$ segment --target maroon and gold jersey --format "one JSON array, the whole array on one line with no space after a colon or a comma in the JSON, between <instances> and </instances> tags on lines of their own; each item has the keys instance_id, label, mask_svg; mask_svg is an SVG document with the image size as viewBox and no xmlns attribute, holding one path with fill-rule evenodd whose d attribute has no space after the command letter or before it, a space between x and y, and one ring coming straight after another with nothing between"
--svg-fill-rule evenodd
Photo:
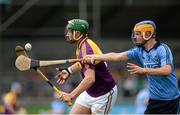
<instances>
[{"instance_id":1,"label":"maroon and gold jersey","mask_svg":"<svg viewBox=\"0 0 180 115\"><path fill-rule=\"evenodd\" d=\"M17 97L16 94L12 92L10 92L4 95L3 100L4 101L5 114L12 114L12 112L9 110L8 106L11 106L15 110L17 109L17 104L18 102L17 102ZM7 105L9 105L7 106Z\"/></svg>"},{"instance_id":2,"label":"maroon and gold jersey","mask_svg":"<svg viewBox=\"0 0 180 115\"><path fill-rule=\"evenodd\" d=\"M87 92L90 96L95 97L103 95L110 91L115 85L115 83L109 70L107 66L106 62L102 61L96 61L95 64L81 64L81 73L83 78L85 77L84 74L86 70L90 68L91 69L95 71L95 82L87 91ZM79 59L85 56L85 55L98 54L102 54L101 50L99 48L93 41L88 38L84 38L79 44L77 49L76 51L76 55L78 59Z\"/></svg>"}]
</instances>

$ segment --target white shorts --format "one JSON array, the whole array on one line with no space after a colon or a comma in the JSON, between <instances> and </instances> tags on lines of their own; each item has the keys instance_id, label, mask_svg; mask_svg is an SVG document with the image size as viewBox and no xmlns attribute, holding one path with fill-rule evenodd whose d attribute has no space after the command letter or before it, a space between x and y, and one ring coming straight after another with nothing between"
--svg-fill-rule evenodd
<instances>
[{"instance_id":1,"label":"white shorts","mask_svg":"<svg viewBox=\"0 0 180 115\"><path fill-rule=\"evenodd\" d=\"M111 91L101 96L97 97L93 97L91 96L85 91L78 96L75 102L76 103L83 106L91 109L92 114L108 114L111 110L113 105L114 105L117 98L117 92L118 94L117 86L115 86Z\"/></svg>"}]
</instances>

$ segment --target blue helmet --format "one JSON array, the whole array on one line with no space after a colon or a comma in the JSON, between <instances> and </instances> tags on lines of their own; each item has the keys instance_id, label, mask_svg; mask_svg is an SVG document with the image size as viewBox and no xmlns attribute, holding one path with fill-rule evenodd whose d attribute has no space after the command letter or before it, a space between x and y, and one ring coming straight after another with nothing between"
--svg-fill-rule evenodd
<instances>
[{"instance_id":1,"label":"blue helmet","mask_svg":"<svg viewBox=\"0 0 180 115\"><path fill-rule=\"evenodd\" d=\"M150 20L146 20L142 21L136 24L135 26L140 25L148 24L152 25L155 31L156 31L156 26L154 22Z\"/></svg>"}]
</instances>

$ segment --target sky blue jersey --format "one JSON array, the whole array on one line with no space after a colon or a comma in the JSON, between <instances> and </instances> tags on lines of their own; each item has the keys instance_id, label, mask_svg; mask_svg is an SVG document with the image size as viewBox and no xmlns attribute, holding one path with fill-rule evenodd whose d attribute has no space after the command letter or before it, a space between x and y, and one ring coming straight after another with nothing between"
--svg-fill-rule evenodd
<instances>
[{"instance_id":1,"label":"sky blue jersey","mask_svg":"<svg viewBox=\"0 0 180 115\"><path fill-rule=\"evenodd\" d=\"M150 99L161 100L170 100L175 99L180 96L176 77L175 72L173 61L173 57L170 49L167 45L159 42L157 42L151 50L147 52L144 48L140 47L135 47L127 51L128 59L135 61L142 67L147 68L159 68L163 66L164 65L171 65L171 72L169 76L155 76L147 75L148 81L149 83Z\"/></svg>"}]
</instances>

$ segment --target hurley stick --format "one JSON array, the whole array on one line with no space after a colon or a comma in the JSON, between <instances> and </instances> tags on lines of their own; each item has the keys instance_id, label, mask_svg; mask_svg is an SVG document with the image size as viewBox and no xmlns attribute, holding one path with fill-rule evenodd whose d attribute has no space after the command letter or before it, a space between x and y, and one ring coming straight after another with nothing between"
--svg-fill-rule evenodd
<instances>
[{"instance_id":1,"label":"hurley stick","mask_svg":"<svg viewBox=\"0 0 180 115\"><path fill-rule=\"evenodd\" d=\"M41 67L46 66L61 64L72 63L78 62L82 60L83 59L74 59L58 60L49 60L45 61L30 59L29 57L22 55L21 55L17 57L15 64L17 68L21 71L25 71L30 69L33 68Z\"/></svg>"},{"instance_id":2,"label":"hurley stick","mask_svg":"<svg viewBox=\"0 0 180 115\"><path fill-rule=\"evenodd\" d=\"M48 79L39 69L35 67L34 70L36 70L37 74L38 72L40 76L43 77L44 81L45 79L47 83L52 87L54 91L60 95L60 97L63 96L62 91L58 89L55 85L52 84L52 82L48 80ZM22 46L16 46L15 51L17 56L21 56L22 55L28 58L28 56L26 52ZM68 106L71 106L72 104L72 102L70 101L68 102L66 102Z\"/></svg>"}]
</instances>

